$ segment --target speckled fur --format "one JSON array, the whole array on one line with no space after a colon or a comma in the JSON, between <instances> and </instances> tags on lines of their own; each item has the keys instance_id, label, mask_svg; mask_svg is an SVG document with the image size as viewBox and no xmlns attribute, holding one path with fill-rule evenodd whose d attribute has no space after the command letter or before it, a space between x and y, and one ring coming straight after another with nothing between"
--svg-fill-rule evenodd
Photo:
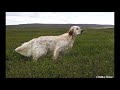
<instances>
[{"instance_id":1,"label":"speckled fur","mask_svg":"<svg viewBox=\"0 0 120 90\"><path fill-rule=\"evenodd\" d=\"M53 36L43 36L36 38L33 39L29 41L24 43L19 47L14 50L19 53L20 53L20 54L28 57L30 56L34 57L32 58L37 61L38 58L42 56L47 54L48 51L53 52L53 59L57 59L58 56L60 52L61 52L73 47L74 41L77 35L80 34L81 34L82 30L79 26L72 26L68 32L69 33L61 34L63 35Z\"/></svg>"}]
</instances>

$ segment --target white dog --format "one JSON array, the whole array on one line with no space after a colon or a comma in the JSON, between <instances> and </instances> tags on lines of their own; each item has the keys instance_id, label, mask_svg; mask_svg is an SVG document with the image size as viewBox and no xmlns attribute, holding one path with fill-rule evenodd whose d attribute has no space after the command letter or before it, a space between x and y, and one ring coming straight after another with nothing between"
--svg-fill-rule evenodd
<instances>
[{"instance_id":1,"label":"white dog","mask_svg":"<svg viewBox=\"0 0 120 90\"><path fill-rule=\"evenodd\" d=\"M37 61L37 59L43 55L46 55L48 51L52 51L53 53L53 59L57 59L58 56L61 51L64 51L68 49L73 47L73 45L75 38L78 34L82 34L82 30L83 31L79 26L72 26L68 32L69 33L61 34L63 35L53 36L43 36L36 38L33 39L29 41L24 43L19 47L14 50L22 55L30 57L28 56L30 56L34 57L32 58Z\"/></svg>"}]
</instances>

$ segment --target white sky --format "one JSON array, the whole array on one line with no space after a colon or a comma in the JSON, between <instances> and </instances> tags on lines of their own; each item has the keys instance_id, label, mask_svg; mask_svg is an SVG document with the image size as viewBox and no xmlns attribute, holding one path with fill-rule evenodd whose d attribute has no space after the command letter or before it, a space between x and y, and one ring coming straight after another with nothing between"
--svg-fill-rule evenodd
<instances>
[{"instance_id":1,"label":"white sky","mask_svg":"<svg viewBox=\"0 0 120 90\"><path fill-rule=\"evenodd\" d=\"M53 24L109 24L114 25L114 12L6 12L6 25L14 25L21 24L34 23L38 23Z\"/></svg>"}]
</instances>

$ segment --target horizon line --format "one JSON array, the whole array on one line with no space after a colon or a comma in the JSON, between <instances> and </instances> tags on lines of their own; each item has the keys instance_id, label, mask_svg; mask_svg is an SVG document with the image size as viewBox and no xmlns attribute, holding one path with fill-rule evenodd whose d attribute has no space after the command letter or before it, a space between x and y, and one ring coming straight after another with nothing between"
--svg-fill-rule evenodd
<instances>
[{"instance_id":1,"label":"horizon line","mask_svg":"<svg viewBox=\"0 0 120 90\"><path fill-rule=\"evenodd\" d=\"M79 24L77 23L24 23L27 24ZM94 24L97 25L114 25L112 24ZM10 25L25 25L23 24L7 24ZM88 23L87 22L87 24L88 24Z\"/></svg>"}]
</instances>

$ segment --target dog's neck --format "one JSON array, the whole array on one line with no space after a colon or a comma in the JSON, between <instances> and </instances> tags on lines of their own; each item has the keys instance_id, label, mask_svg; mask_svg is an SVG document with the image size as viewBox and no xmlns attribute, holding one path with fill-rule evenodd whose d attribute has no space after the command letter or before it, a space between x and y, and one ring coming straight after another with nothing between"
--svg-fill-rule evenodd
<instances>
[{"instance_id":1,"label":"dog's neck","mask_svg":"<svg viewBox=\"0 0 120 90\"><path fill-rule=\"evenodd\" d=\"M72 40L74 41L76 38L76 36L74 35L69 35L69 34L68 32L68 37Z\"/></svg>"},{"instance_id":2,"label":"dog's neck","mask_svg":"<svg viewBox=\"0 0 120 90\"><path fill-rule=\"evenodd\" d=\"M70 33L65 33L61 35L64 37L66 37L67 40L74 42L76 37L77 36L72 36L68 34Z\"/></svg>"}]
</instances>

